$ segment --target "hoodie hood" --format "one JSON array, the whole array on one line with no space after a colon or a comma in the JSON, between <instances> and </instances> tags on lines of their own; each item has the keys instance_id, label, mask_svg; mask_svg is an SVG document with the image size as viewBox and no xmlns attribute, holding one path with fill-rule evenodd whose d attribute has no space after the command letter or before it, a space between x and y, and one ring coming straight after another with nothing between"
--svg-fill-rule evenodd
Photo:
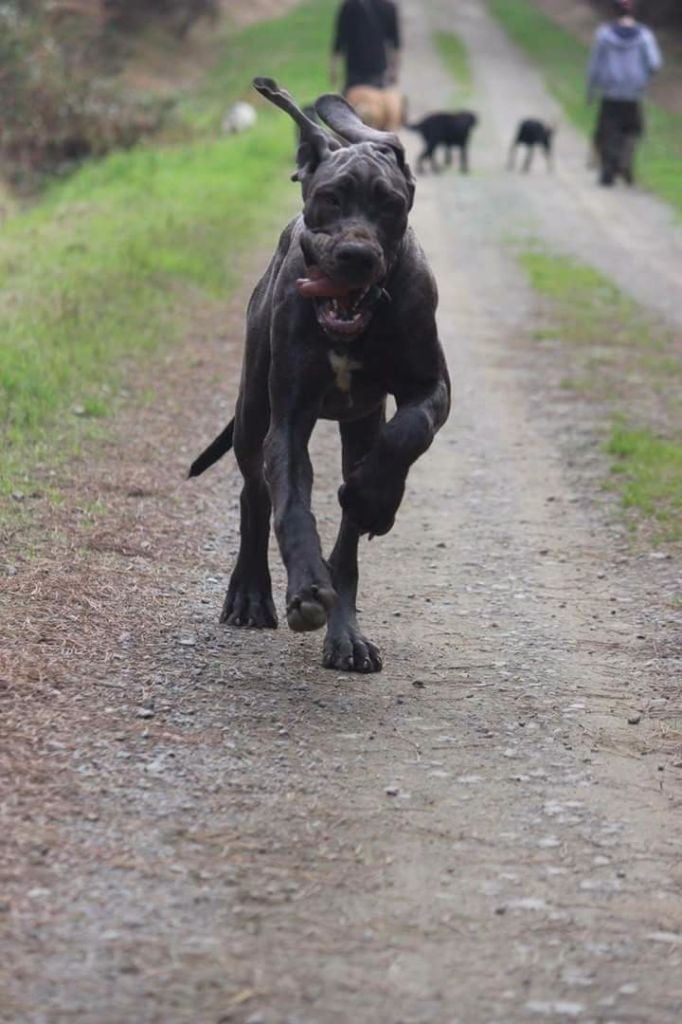
<instances>
[{"instance_id":1,"label":"hoodie hood","mask_svg":"<svg viewBox=\"0 0 682 1024\"><path fill-rule=\"evenodd\" d=\"M611 44L626 49L638 44L642 30L638 24L632 25L623 25L616 23L607 27L606 34Z\"/></svg>"}]
</instances>

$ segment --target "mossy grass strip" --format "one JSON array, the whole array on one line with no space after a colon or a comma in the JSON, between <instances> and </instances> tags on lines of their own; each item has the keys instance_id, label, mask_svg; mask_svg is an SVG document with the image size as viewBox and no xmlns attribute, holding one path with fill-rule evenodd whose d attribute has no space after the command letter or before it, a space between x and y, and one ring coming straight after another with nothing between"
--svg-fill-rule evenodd
<instances>
[{"instance_id":1,"label":"mossy grass strip","mask_svg":"<svg viewBox=\"0 0 682 1024\"><path fill-rule=\"evenodd\" d=\"M455 80L457 88L454 97L454 102L458 104L469 98L473 91L473 79L468 50L459 36L449 31L436 31L433 37L438 52L445 66Z\"/></svg>"},{"instance_id":2,"label":"mossy grass strip","mask_svg":"<svg viewBox=\"0 0 682 1024\"><path fill-rule=\"evenodd\" d=\"M597 269L538 247L520 251L519 258L534 290L540 295L542 324L532 335L537 344L561 342L568 370L561 387L577 393L582 400L593 401L603 416L611 472L606 487L617 489L633 529L648 521L654 527L649 532L655 540L682 541L682 355L675 333L644 310Z\"/></svg>"}]
</instances>

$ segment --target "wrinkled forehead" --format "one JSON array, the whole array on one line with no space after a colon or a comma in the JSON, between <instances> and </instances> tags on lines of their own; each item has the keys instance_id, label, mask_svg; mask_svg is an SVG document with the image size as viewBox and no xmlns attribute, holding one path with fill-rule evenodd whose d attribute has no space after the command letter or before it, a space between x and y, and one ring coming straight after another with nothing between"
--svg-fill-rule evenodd
<instances>
[{"instance_id":1,"label":"wrinkled forehead","mask_svg":"<svg viewBox=\"0 0 682 1024\"><path fill-rule=\"evenodd\" d=\"M390 147L367 142L342 148L332 153L320 165L315 175L314 185L328 184L336 180L351 180L360 189L374 185L379 178L383 178L387 184L407 194L407 187L404 175L399 166L396 155Z\"/></svg>"}]
</instances>

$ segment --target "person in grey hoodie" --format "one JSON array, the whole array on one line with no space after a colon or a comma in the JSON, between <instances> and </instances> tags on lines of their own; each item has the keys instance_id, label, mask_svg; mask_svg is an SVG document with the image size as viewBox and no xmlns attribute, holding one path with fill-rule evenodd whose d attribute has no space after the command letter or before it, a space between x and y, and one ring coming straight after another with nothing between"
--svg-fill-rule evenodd
<instances>
[{"instance_id":1,"label":"person in grey hoodie","mask_svg":"<svg viewBox=\"0 0 682 1024\"><path fill-rule=\"evenodd\" d=\"M633 163L636 144L645 129L641 102L646 87L652 77L662 66L661 52L653 32L635 20L635 0L613 0L616 16L615 22L600 26L597 30L588 69L588 103L599 95L601 100L594 140L600 167L600 184L610 187L620 175L629 185L634 181Z\"/></svg>"}]
</instances>

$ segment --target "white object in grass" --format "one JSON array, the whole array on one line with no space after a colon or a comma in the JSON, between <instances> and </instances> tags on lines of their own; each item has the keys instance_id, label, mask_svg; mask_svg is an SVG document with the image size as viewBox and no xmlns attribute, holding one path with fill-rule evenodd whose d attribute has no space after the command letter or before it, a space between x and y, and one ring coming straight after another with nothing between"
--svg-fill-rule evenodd
<instances>
[{"instance_id":1,"label":"white object in grass","mask_svg":"<svg viewBox=\"0 0 682 1024\"><path fill-rule=\"evenodd\" d=\"M239 101L229 108L224 117L222 123L222 131L226 134L231 134L240 133L249 130L255 125L257 118L256 109L250 104L243 101Z\"/></svg>"}]
</instances>

